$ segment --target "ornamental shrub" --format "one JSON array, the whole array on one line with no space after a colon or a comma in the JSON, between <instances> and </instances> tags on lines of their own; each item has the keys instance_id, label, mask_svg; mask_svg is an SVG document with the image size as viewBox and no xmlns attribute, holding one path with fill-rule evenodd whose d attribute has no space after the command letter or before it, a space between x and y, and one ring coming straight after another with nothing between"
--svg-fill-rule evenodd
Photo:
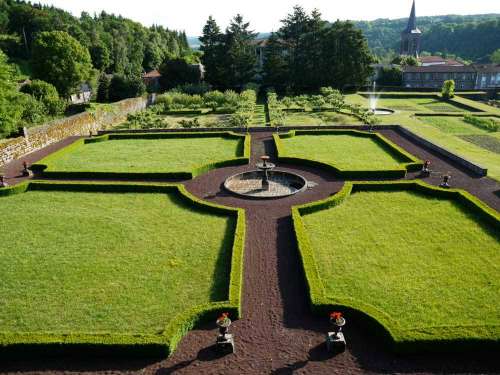
<instances>
[{"instance_id":1,"label":"ornamental shrub","mask_svg":"<svg viewBox=\"0 0 500 375\"><path fill-rule=\"evenodd\" d=\"M454 97L455 88L455 84L454 80L447 80L443 83L442 92L442 97L445 99L450 99Z\"/></svg>"},{"instance_id":2,"label":"ornamental shrub","mask_svg":"<svg viewBox=\"0 0 500 375\"><path fill-rule=\"evenodd\" d=\"M500 131L500 120L489 119L487 118L483 118L471 115L465 115L464 117L464 121L476 127L486 130L490 132L496 132Z\"/></svg>"},{"instance_id":3,"label":"ornamental shrub","mask_svg":"<svg viewBox=\"0 0 500 375\"><path fill-rule=\"evenodd\" d=\"M31 95L35 99L39 101L44 107L46 114L54 116L62 114L66 108L66 102L60 99L56 88L51 84L47 82L40 80L34 80L29 84L25 85L21 87L20 91L27 94Z\"/></svg>"}]
</instances>

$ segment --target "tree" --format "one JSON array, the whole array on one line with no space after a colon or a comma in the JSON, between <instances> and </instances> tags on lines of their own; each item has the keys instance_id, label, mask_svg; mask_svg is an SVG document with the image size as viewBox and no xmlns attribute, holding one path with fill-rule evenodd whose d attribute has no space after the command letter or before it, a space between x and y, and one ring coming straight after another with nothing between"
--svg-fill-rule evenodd
<instances>
[{"instance_id":1,"label":"tree","mask_svg":"<svg viewBox=\"0 0 500 375\"><path fill-rule=\"evenodd\" d=\"M402 70L398 67L390 68L384 67L380 72L376 82L381 86L401 86L402 84L403 75Z\"/></svg>"},{"instance_id":2,"label":"tree","mask_svg":"<svg viewBox=\"0 0 500 375\"><path fill-rule=\"evenodd\" d=\"M100 71L104 71L110 66L111 62L111 57L110 52L107 46L104 43L100 42L91 46L89 50L91 56L92 62L94 67Z\"/></svg>"},{"instance_id":3,"label":"tree","mask_svg":"<svg viewBox=\"0 0 500 375\"><path fill-rule=\"evenodd\" d=\"M109 101L113 102L121 100L128 98L132 98L140 96L144 94L147 89L142 81L141 77L133 76L126 76L118 74L115 74L111 80L109 88Z\"/></svg>"},{"instance_id":4,"label":"tree","mask_svg":"<svg viewBox=\"0 0 500 375\"><path fill-rule=\"evenodd\" d=\"M239 14L234 17L226 31L224 38L225 44L224 52L225 59L221 62L225 72L224 78L225 86L233 88L241 88L252 79L255 73L255 68L256 60L254 48L251 43L255 38L258 35L249 29L250 24L243 21L243 17Z\"/></svg>"},{"instance_id":5,"label":"tree","mask_svg":"<svg viewBox=\"0 0 500 375\"><path fill-rule=\"evenodd\" d=\"M390 62L393 64L404 66L417 66L418 64L418 60L413 56L406 56L408 55L401 56L401 55L396 57Z\"/></svg>"},{"instance_id":6,"label":"tree","mask_svg":"<svg viewBox=\"0 0 500 375\"><path fill-rule=\"evenodd\" d=\"M103 73L101 73L98 84L97 99L96 97L97 102L104 103L109 102L109 93L111 81L107 74Z\"/></svg>"},{"instance_id":7,"label":"tree","mask_svg":"<svg viewBox=\"0 0 500 375\"><path fill-rule=\"evenodd\" d=\"M500 49L498 49L492 53L490 57L490 61L493 63L498 64L500 64Z\"/></svg>"},{"instance_id":8,"label":"tree","mask_svg":"<svg viewBox=\"0 0 500 375\"><path fill-rule=\"evenodd\" d=\"M55 116L63 113L66 107L66 103L60 99L57 91L55 87L51 84L47 82L40 80L33 80L31 83L23 86L20 91L24 93L28 94L38 101L43 104L46 114Z\"/></svg>"},{"instance_id":9,"label":"tree","mask_svg":"<svg viewBox=\"0 0 500 375\"><path fill-rule=\"evenodd\" d=\"M201 74L199 68L196 67L189 64L182 58L176 58L174 59L168 59L164 61L160 67L159 71L161 75L160 82L161 87L165 90L171 89L180 85L187 84L199 83L201 79Z\"/></svg>"},{"instance_id":10,"label":"tree","mask_svg":"<svg viewBox=\"0 0 500 375\"><path fill-rule=\"evenodd\" d=\"M373 72L370 65L373 60L366 41L362 33L359 29L355 28L354 24L348 21L337 21L325 30L322 37L322 71L324 78L321 86L330 86L341 89L348 86L360 87L364 85Z\"/></svg>"},{"instance_id":11,"label":"tree","mask_svg":"<svg viewBox=\"0 0 500 375\"><path fill-rule=\"evenodd\" d=\"M445 99L450 99L454 97L455 85L455 84L454 80L447 80L443 83L442 92L442 97Z\"/></svg>"},{"instance_id":12,"label":"tree","mask_svg":"<svg viewBox=\"0 0 500 375\"><path fill-rule=\"evenodd\" d=\"M12 78L14 73L13 70L7 62L7 58L4 53L0 50L0 134L7 135L16 129L23 113L24 107L23 109L22 95L17 92L15 81Z\"/></svg>"},{"instance_id":13,"label":"tree","mask_svg":"<svg viewBox=\"0 0 500 375\"><path fill-rule=\"evenodd\" d=\"M205 80L212 85L216 87L222 87L224 80L224 73L222 67L222 63L224 56L223 35L215 20L210 15L203 29L203 35L199 38L201 43L200 49L203 53L201 59L206 71L205 76Z\"/></svg>"},{"instance_id":14,"label":"tree","mask_svg":"<svg viewBox=\"0 0 500 375\"><path fill-rule=\"evenodd\" d=\"M33 44L32 59L33 77L43 79L54 85L59 93L64 97L68 97L76 88L81 83L88 79L91 73L92 67L90 53L78 41L65 32L59 31L41 32Z\"/></svg>"},{"instance_id":15,"label":"tree","mask_svg":"<svg viewBox=\"0 0 500 375\"><path fill-rule=\"evenodd\" d=\"M264 59L263 69L265 73L264 76L264 83L265 85L279 89L286 85L290 74L288 62L285 53L286 49L280 41L276 33L272 33L267 42Z\"/></svg>"}]
</instances>

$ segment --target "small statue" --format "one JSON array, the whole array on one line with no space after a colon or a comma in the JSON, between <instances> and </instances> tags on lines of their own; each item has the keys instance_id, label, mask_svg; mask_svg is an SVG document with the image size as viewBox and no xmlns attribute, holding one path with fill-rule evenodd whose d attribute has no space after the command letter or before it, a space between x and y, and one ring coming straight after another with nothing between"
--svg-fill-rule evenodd
<instances>
[{"instance_id":1,"label":"small statue","mask_svg":"<svg viewBox=\"0 0 500 375\"><path fill-rule=\"evenodd\" d=\"M27 162L25 161L23 161L23 165L22 176L25 177L30 177L34 174L28 168Z\"/></svg>"},{"instance_id":2,"label":"small statue","mask_svg":"<svg viewBox=\"0 0 500 375\"><path fill-rule=\"evenodd\" d=\"M450 188L449 182L451 178L451 176L448 172L447 174L443 176L443 181L439 186L442 188Z\"/></svg>"}]
</instances>

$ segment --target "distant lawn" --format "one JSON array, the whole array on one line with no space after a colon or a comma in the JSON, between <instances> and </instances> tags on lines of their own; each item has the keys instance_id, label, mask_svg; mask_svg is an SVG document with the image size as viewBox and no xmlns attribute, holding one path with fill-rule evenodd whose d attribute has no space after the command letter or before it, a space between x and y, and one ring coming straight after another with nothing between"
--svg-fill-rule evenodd
<instances>
[{"instance_id":1,"label":"distant lawn","mask_svg":"<svg viewBox=\"0 0 500 375\"><path fill-rule=\"evenodd\" d=\"M286 156L296 157L305 159L309 159L333 165L342 170L376 170L399 169L404 166L401 165L410 161L395 153L387 151L379 142L372 138L349 135L341 133L337 134L321 134L319 131L317 135L298 134L290 138L286 137L281 139Z\"/></svg>"},{"instance_id":2,"label":"distant lawn","mask_svg":"<svg viewBox=\"0 0 500 375\"><path fill-rule=\"evenodd\" d=\"M91 143L81 143L62 151L51 155L38 163L49 166L45 171L82 172L92 172L107 173L111 172L120 173L167 173L190 172L195 168L212 162L233 159L242 155L242 148L243 137L232 137L214 136L212 137L173 138L145 139L138 138L130 139L116 139Z\"/></svg>"},{"instance_id":3,"label":"distant lawn","mask_svg":"<svg viewBox=\"0 0 500 375\"><path fill-rule=\"evenodd\" d=\"M382 96L378 101L377 107L387 108L395 110L411 112L443 112L447 113L462 112L467 111L452 102L447 102L431 96L427 97L417 98L385 98Z\"/></svg>"},{"instance_id":4,"label":"distant lawn","mask_svg":"<svg viewBox=\"0 0 500 375\"><path fill-rule=\"evenodd\" d=\"M325 112L286 112L285 125L289 126L298 125L313 125L311 126L320 125L363 125L361 121L354 117L346 114L341 113L324 111Z\"/></svg>"},{"instance_id":5,"label":"distant lawn","mask_svg":"<svg viewBox=\"0 0 500 375\"><path fill-rule=\"evenodd\" d=\"M498 297L500 282L498 266L500 262L500 236L498 231L456 202L410 191L378 192L355 192L336 207L301 215L312 248L314 261L325 295L331 302L353 306L373 315L397 335L397 340L485 339L500 340L500 303Z\"/></svg>"},{"instance_id":6,"label":"distant lawn","mask_svg":"<svg viewBox=\"0 0 500 375\"><path fill-rule=\"evenodd\" d=\"M500 139L499 133L487 133L468 124L464 129L462 123L454 123L458 118L453 118L445 123L433 124L427 122L430 117L415 117L416 112L429 112L429 110L422 107L418 104L424 100L429 101L429 99L421 98L411 99L403 98L380 99L379 107L386 107L397 110L395 114L388 116L377 116L379 123L391 125L398 124L403 126L418 135L467 159L488 169L488 176L500 182L500 155L493 150L497 146L492 146L491 138L473 139L469 136L474 135L478 136L486 134L490 137ZM453 101L492 115L500 116L500 109L478 102L463 98L457 95ZM346 100L350 103L367 107L367 99L359 94L346 95ZM403 93L402 95L408 94L421 95L420 93ZM463 129L467 133L460 133Z\"/></svg>"},{"instance_id":7,"label":"distant lawn","mask_svg":"<svg viewBox=\"0 0 500 375\"><path fill-rule=\"evenodd\" d=\"M199 304L227 300L234 219L227 216L218 216L193 208L180 199L178 193L100 193L69 191L29 191L25 193L0 198L3 214L2 226L0 230L0 261L2 265L0 289L0 332L61 334L65 333L112 334L137 334L151 336L154 342L176 316Z\"/></svg>"},{"instance_id":8,"label":"distant lawn","mask_svg":"<svg viewBox=\"0 0 500 375\"><path fill-rule=\"evenodd\" d=\"M422 116L418 118L424 122L429 124L437 128L446 133L453 134L488 134L488 132L473 125L464 121L462 117L431 116Z\"/></svg>"},{"instance_id":9,"label":"distant lawn","mask_svg":"<svg viewBox=\"0 0 500 375\"><path fill-rule=\"evenodd\" d=\"M480 147L492 152L500 155L500 138L490 135L460 135L460 138L472 143ZM497 133L492 133L495 134Z\"/></svg>"}]
</instances>

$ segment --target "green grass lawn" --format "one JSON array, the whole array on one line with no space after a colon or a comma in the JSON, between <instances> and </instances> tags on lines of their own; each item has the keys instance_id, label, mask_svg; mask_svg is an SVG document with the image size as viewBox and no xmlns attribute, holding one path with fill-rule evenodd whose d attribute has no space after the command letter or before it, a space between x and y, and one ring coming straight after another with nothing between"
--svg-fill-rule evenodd
<instances>
[{"instance_id":1,"label":"green grass lawn","mask_svg":"<svg viewBox=\"0 0 500 375\"><path fill-rule=\"evenodd\" d=\"M76 172L83 171L128 173L126 172L144 173L188 172L199 166L207 164L211 162L232 159L238 157L243 139L214 136L215 137L185 138L146 139L118 139L92 143L82 144L65 153L54 154L42 160L40 164L48 165L47 171L67 171Z\"/></svg>"},{"instance_id":2,"label":"green grass lawn","mask_svg":"<svg viewBox=\"0 0 500 375\"><path fill-rule=\"evenodd\" d=\"M419 116L418 119L437 128L443 132L450 134L488 134L488 132L471 124L464 121L462 117L431 116Z\"/></svg>"},{"instance_id":3,"label":"green grass lawn","mask_svg":"<svg viewBox=\"0 0 500 375\"><path fill-rule=\"evenodd\" d=\"M67 333L103 333L160 335L175 316L199 304L227 300L234 219L202 212L186 205L176 193L98 193L67 191L29 191L24 193L0 198L3 215L0 237L0 261L2 265L0 289L0 332L28 332L56 334Z\"/></svg>"},{"instance_id":4,"label":"green grass lawn","mask_svg":"<svg viewBox=\"0 0 500 375\"><path fill-rule=\"evenodd\" d=\"M285 125L289 126L298 125L309 125L313 126L322 125L362 125L362 122L356 118L343 113L331 112L326 111L324 112L286 112Z\"/></svg>"},{"instance_id":5,"label":"green grass lawn","mask_svg":"<svg viewBox=\"0 0 500 375\"><path fill-rule=\"evenodd\" d=\"M421 107L419 103L423 100L430 100L425 98L409 99L404 98L384 99L379 103L379 107L387 107L396 110L395 114L388 116L378 116L378 120L380 124L401 125L418 135L467 159L488 169L488 176L500 182L500 154L493 151L496 147L491 145L494 141L490 137L500 139L499 133L489 133L487 139L481 139L468 137L465 139L463 133L453 133L458 130L457 124L449 123L457 121L453 117L444 124L439 125L428 123L429 117L421 118L415 118L415 112L430 112L426 109ZM492 115L500 115L500 110L491 106L464 98L456 95L453 101L476 109ZM359 94L346 95L346 100L351 103L367 107L367 99ZM486 133L476 133L477 128L468 124L472 130L467 132L468 135L480 135Z\"/></svg>"},{"instance_id":6,"label":"green grass lawn","mask_svg":"<svg viewBox=\"0 0 500 375\"><path fill-rule=\"evenodd\" d=\"M334 301L350 301L357 306L364 306L376 310L379 318L383 317L404 339L424 339L459 338L500 339L500 305L498 297L500 289L499 267L500 263L500 235L456 202L408 191L389 192L356 192L336 207L303 215L303 221L312 247L314 260L327 297Z\"/></svg>"},{"instance_id":7,"label":"green grass lawn","mask_svg":"<svg viewBox=\"0 0 500 375\"><path fill-rule=\"evenodd\" d=\"M281 139L286 156L296 157L306 159L310 159L333 165L342 170L375 170L398 169L403 167L401 165L410 161L394 153L390 153L381 146L380 143L371 138L342 134L334 134L302 135L303 134Z\"/></svg>"},{"instance_id":8,"label":"green grass lawn","mask_svg":"<svg viewBox=\"0 0 500 375\"><path fill-rule=\"evenodd\" d=\"M265 106L262 104L257 104L255 107L255 112L254 110L253 118L250 125L253 126L266 126L266 121Z\"/></svg>"}]
</instances>

